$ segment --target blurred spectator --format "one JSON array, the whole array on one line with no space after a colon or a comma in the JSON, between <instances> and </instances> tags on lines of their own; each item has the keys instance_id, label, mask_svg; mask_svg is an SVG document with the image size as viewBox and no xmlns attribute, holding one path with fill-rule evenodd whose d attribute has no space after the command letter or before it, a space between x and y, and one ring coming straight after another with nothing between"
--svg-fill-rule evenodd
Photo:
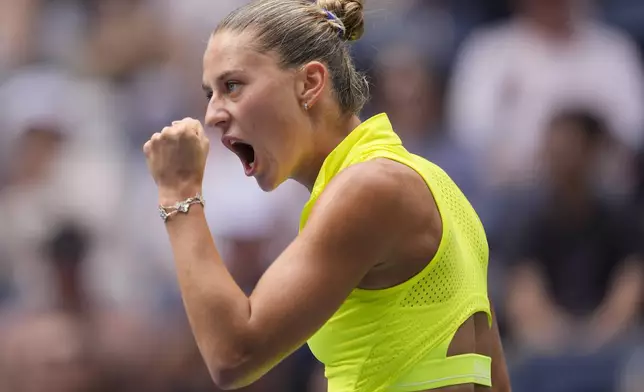
<instances>
[{"instance_id":1,"label":"blurred spectator","mask_svg":"<svg viewBox=\"0 0 644 392\"><path fill-rule=\"evenodd\" d=\"M91 248L87 232L75 224L65 224L54 230L54 236L44 245L44 260L52 269L52 307L44 311L29 309L19 309L4 314L4 338L0 343L0 352L8 356L0 358L0 371L8 374L12 391L40 391L44 389L63 392L84 391L134 391L143 390L165 392L172 392L166 385L187 383L192 375L182 374L181 367L191 353L189 349L195 344L184 339L187 334L185 327L175 321L156 325L146 312L136 315L105 306L92 300L87 294L88 280L84 278L88 266L86 257ZM51 371L60 367L62 372Z\"/></svg>"},{"instance_id":2,"label":"blurred spectator","mask_svg":"<svg viewBox=\"0 0 644 392\"><path fill-rule=\"evenodd\" d=\"M57 295L55 308L74 314L84 314L88 311L87 306L87 297L84 292L82 278L83 266L91 245L88 232L73 224L64 224L56 231L53 239L43 247L46 257L53 265L55 286Z\"/></svg>"},{"instance_id":3,"label":"blurred spectator","mask_svg":"<svg viewBox=\"0 0 644 392\"><path fill-rule=\"evenodd\" d=\"M41 255L38 251L37 244L42 243L42 238L48 235L48 228L52 226L55 219L56 206L51 205L54 201L51 194L46 191L54 162L60 155L65 138L56 124L35 125L24 133L14 145L10 168L8 186L0 196L0 203L6 210L4 225L0 226L2 246L9 265L5 265L3 269L8 271L11 275L17 301L27 308L42 308L51 298L53 289L47 277L48 266L41 265Z\"/></svg>"},{"instance_id":4,"label":"blurred spectator","mask_svg":"<svg viewBox=\"0 0 644 392\"><path fill-rule=\"evenodd\" d=\"M602 198L596 187L596 173L599 155L607 135L604 125L594 114L583 111L566 111L553 119L545 135L544 156L547 177L541 188L530 191L534 199L523 206L524 211L514 211L514 215L525 214L525 227L518 232L517 247L507 300L510 329L516 344L528 353L566 358L560 361L532 363L518 377L516 388L522 391L555 391L552 381L566 386L566 391L587 391L583 385L610 391L616 381L618 362L624 358L615 347L629 338L638 320L644 285L644 270L641 235L633 210L626 205L615 206ZM562 361L568 364L564 370L552 374ZM569 358L588 353L594 354L578 361ZM582 376L562 375L575 369Z\"/></svg>"},{"instance_id":5,"label":"blurred spectator","mask_svg":"<svg viewBox=\"0 0 644 392\"><path fill-rule=\"evenodd\" d=\"M51 264L54 278L51 282L53 307L43 312L30 309L20 309L6 315L12 317L5 321L1 343L0 373L4 373L3 384L7 391L38 391L46 389L52 391L68 392L79 391L97 391L100 385L96 342L85 322L86 298L82 291L80 268L86 253L88 244L82 232L73 226L65 226L55 232L55 236L40 249L44 255L43 260Z\"/></svg>"},{"instance_id":6,"label":"blurred spectator","mask_svg":"<svg viewBox=\"0 0 644 392\"><path fill-rule=\"evenodd\" d=\"M95 282L92 286L93 294L111 300L124 298L115 281L108 278L112 274L127 274L127 268L114 245L120 233L113 227L118 221L117 207L122 191L122 164L120 142L114 133L110 119L111 108L104 99L105 95L93 81L79 78L55 67L33 66L17 72L0 87L0 116L5 127L0 135L2 149L8 157L4 165L11 180L0 195L0 205L7 210L1 230L0 244L11 265L19 295L16 300L25 306L50 306L49 269L41 260L42 256L35 251L61 220L77 220L97 235L98 240L90 258ZM53 130L64 135L64 141L44 143L43 138ZM40 167L37 177L30 176L31 166ZM30 137L32 128L41 129L36 138Z\"/></svg>"},{"instance_id":7,"label":"blurred spectator","mask_svg":"<svg viewBox=\"0 0 644 392\"><path fill-rule=\"evenodd\" d=\"M560 106L581 105L591 108L606 118L618 141L633 150L641 144L644 125L644 80L636 47L630 39L612 28L601 25L590 17L586 0L517 0L519 13L514 19L502 25L477 32L465 44L455 69L451 89L449 119L459 141L478 154L488 174L487 181L499 185L523 184L536 178L536 147L542 143L543 133L549 119Z\"/></svg>"}]
</instances>

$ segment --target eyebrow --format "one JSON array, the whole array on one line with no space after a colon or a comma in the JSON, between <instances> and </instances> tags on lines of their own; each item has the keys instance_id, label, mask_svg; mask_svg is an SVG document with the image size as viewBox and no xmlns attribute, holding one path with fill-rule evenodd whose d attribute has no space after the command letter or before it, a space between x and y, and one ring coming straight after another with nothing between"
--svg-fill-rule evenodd
<instances>
[{"instance_id":1,"label":"eyebrow","mask_svg":"<svg viewBox=\"0 0 644 392\"><path fill-rule=\"evenodd\" d=\"M221 82L226 80L230 78L232 74L244 72L243 71L242 69L234 69L232 70L226 71L221 74L217 77L217 81ZM205 91L211 91L212 89L206 82L202 82L202 89Z\"/></svg>"}]
</instances>

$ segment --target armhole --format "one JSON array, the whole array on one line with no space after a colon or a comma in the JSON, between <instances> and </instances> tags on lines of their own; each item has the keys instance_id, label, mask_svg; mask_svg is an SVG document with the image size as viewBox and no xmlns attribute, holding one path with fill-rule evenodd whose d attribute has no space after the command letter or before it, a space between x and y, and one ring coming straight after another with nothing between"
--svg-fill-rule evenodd
<instances>
[{"instance_id":1,"label":"armhole","mask_svg":"<svg viewBox=\"0 0 644 392\"><path fill-rule=\"evenodd\" d=\"M437 207L441 221L442 230L438 248L435 254L428 262L426 266L413 276L407 280L396 285L382 289L370 289L354 288L354 294L360 297L380 296L381 295L394 293L398 291L404 292L432 271L435 265L434 261L439 259L444 252L447 235L450 231L448 220L445 219L445 211L441 209L441 206L436 194L427 178L416 168L417 164L413 159L413 156L409 153L409 157L402 156L398 153L389 151L377 150L378 151L368 152L356 158L355 163L361 163L380 158L388 159L406 166L415 172L426 185L432 196Z\"/></svg>"}]
</instances>

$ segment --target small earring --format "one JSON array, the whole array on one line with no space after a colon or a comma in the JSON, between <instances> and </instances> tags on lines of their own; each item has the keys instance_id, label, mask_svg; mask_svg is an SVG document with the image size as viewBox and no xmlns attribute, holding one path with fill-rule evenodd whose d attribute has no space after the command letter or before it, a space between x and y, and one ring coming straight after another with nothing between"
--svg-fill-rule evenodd
<instances>
[{"instance_id":1,"label":"small earring","mask_svg":"<svg viewBox=\"0 0 644 392\"><path fill-rule=\"evenodd\" d=\"M303 106L306 112L307 111L309 110L309 106L308 103L305 102L303 105Z\"/></svg>"}]
</instances>

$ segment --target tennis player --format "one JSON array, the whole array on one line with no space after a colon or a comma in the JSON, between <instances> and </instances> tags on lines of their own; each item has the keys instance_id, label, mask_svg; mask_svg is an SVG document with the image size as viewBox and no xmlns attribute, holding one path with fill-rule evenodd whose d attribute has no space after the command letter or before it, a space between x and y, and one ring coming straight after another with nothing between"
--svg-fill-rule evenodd
<instances>
[{"instance_id":1,"label":"tennis player","mask_svg":"<svg viewBox=\"0 0 644 392\"><path fill-rule=\"evenodd\" d=\"M509 387L504 357L487 292L488 245L482 224L469 202L441 168L406 151L384 113L362 122L358 115L369 96L366 79L355 70L347 43L359 39L364 29L362 0L259 0L242 7L224 19L211 36L204 56L203 85L208 102L205 124L221 132L221 142L240 157L246 175L255 177L262 190L271 191L290 177L308 188L312 194L302 213L300 234L267 270L249 297L237 286L222 261L204 216L201 190L209 142L199 121L188 118L174 123L153 136L143 147L150 171L158 187L160 210L171 242L184 303L197 344L215 382L224 389L235 389L252 383L306 342L325 368L329 392L434 391L507 391ZM400 89L416 88L401 84Z\"/></svg>"}]
</instances>

